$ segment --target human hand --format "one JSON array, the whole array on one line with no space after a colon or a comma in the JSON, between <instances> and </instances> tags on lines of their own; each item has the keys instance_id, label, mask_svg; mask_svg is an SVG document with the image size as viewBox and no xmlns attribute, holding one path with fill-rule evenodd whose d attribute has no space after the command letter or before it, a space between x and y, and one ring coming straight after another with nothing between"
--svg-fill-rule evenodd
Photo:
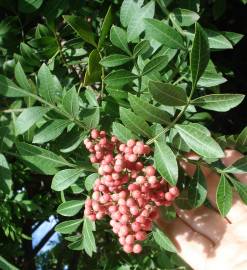
<instances>
[{"instance_id":1,"label":"human hand","mask_svg":"<svg viewBox=\"0 0 247 270\"><path fill-rule=\"evenodd\" d=\"M219 180L219 175L210 169L203 167L202 170L207 182L208 190L208 198L215 210L210 209L204 206L191 210L184 210L176 208L178 218L170 222L159 219L158 224L167 234L177 247L178 253L194 270L212 270L216 269L233 270L247 270L247 206L242 203L238 195L234 192L233 205L226 218L221 217L217 211L216 200L216 190ZM243 156L235 150L225 150L225 158L221 160L225 166L229 166ZM181 163L182 166L189 176L193 176L196 167L190 163ZM247 174L236 175L239 181L247 184Z\"/></svg>"}]
</instances>

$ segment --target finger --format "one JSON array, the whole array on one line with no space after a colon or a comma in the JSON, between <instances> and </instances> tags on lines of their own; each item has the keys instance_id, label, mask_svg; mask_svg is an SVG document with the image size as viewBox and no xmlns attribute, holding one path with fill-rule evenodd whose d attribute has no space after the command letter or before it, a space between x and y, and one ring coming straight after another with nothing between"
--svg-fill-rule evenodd
<instances>
[{"instance_id":1,"label":"finger","mask_svg":"<svg viewBox=\"0 0 247 270\"><path fill-rule=\"evenodd\" d=\"M227 217L231 222L232 224L237 223L245 219L247 219L247 207L241 200L239 196L235 191L233 194L233 199L232 206L227 215Z\"/></svg>"},{"instance_id":2,"label":"finger","mask_svg":"<svg viewBox=\"0 0 247 270\"><path fill-rule=\"evenodd\" d=\"M192 229L184 223L181 219L177 218L175 221L167 223L162 220L159 220L158 223L161 229L165 231L168 236L173 242L177 248L179 255L194 269L205 269L206 261L208 256L210 256L213 252L214 247L211 241Z\"/></svg>"},{"instance_id":3,"label":"finger","mask_svg":"<svg viewBox=\"0 0 247 270\"><path fill-rule=\"evenodd\" d=\"M231 165L241 158L245 156L239 152L235 150L227 149L229 150L225 150L225 156L222 160L222 163L227 167ZM239 181L244 183L247 184L247 173L245 174L234 174L235 176Z\"/></svg>"},{"instance_id":4,"label":"finger","mask_svg":"<svg viewBox=\"0 0 247 270\"><path fill-rule=\"evenodd\" d=\"M224 219L215 211L211 209L201 206L201 207L191 210L185 210L177 208L176 209L177 215L187 224L195 231L203 235L209 239L216 244L222 239L223 235L225 232L228 225L228 222Z\"/></svg>"}]
</instances>

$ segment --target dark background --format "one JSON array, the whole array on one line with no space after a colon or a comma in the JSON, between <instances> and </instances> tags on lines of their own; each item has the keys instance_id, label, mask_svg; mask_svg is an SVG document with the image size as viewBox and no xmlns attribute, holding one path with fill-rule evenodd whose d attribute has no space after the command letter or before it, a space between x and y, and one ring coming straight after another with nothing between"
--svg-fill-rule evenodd
<instances>
[{"instance_id":1,"label":"dark background","mask_svg":"<svg viewBox=\"0 0 247 270\"><path fill-rule=\"evenodd\" d=\"M225 77L229 80L221 86L222 93L226 92L231 93L238 93L247 94L247 5L243 5L240 1L231 1L227 0L226 10L223 16L214 22L218 29L224 31L230 31L240 33L245 35L243 39L235 46L233 50L228 50L213 52L212 57L213 61L219 66L223 66L234 71L234 76ZM225 113L214 113L215 122L213 126L214 129L225 134L232 134L239 133L247 124L247 98L245 98L243 102L237 107Z\"/></svg>"}]
</instances>

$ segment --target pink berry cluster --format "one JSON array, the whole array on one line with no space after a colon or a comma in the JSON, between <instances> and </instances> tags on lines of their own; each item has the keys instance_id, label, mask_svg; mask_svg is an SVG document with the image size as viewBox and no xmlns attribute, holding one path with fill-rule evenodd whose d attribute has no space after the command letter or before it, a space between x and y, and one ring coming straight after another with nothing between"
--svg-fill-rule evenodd
<instances>
[{"instance_id":1,"label":"pink berry cluster","mask_svg":"<svg viewBox=\"0 0 247 270\"><path fill-rule=\"evenodd\" d=\"M83 140L87 150L91 153L90 162L99 164L98 171L100 176L94 183L92 198L86 199L84 214L91 220L101 219L106 215L110 217L110 224L114 233L118 235L120 244L123 246L123 250L127 253L139 253L143 250L140 241L147 239L147 232L151 231L152 227L152 221L158 216L158 206L169 206L175 198L179 195L179 191L177 187L169 187L166 181L156 174L156 170L153 166L148 164L147 156L151 153L151 148L140 141L136 141L132 139L128 140L127 144L120 143L115 136L107 138L105 131L99 131L94 128L91 132L91 138Z\"/></svg>"}]
</instances>

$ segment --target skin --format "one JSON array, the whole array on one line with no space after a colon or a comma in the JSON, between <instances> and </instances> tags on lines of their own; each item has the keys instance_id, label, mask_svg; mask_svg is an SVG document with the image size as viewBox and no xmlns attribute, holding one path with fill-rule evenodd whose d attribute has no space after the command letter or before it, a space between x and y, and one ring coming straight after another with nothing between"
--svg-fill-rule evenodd
<instances>
[{"instance_id":1,"label":"skin","mask_svg":"<svg viewBox=\"0 0 247 270\"><path fill-rule=\"evenodd\" d=\"M238 195L234 192L233 205L225 219L221 217L217 210L215 197L217 185L219 181L219 175L207 168L201 167L207 183L208 189L208 198L215 210L210 209L203 206L192 210L184 210L176 208L178 218L170 222L159 219L158 224L170 238L176 246L178 250L178 254L195 270L210 270L214 269L235 270L247 270L247 206L243 204ZM243 156L243 155L234 150L225 150L225 158L222 159L222 163L226 166L230 165ZM188 175L193 176L195 170L195 166L191 164L183 162L181 165ZM241 182L247 184L247 174L239 174L234 176ZM190 154L189 159L197 159L196 155Z\"/></svg>"}]
</instances>

